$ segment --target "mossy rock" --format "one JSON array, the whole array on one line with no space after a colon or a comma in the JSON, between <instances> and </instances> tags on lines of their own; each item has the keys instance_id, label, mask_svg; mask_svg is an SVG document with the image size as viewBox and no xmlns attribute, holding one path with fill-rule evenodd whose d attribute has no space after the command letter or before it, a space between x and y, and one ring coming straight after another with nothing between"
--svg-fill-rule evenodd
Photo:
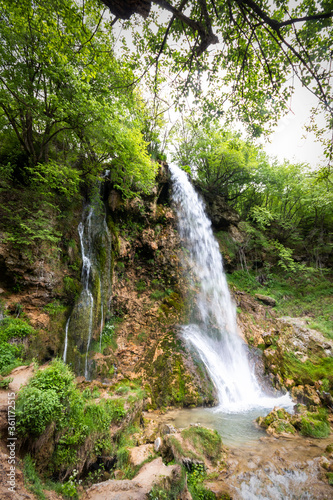
<instances>
[{"instance_id":1,"label":"mossy rock","mask_svg":"<svg viewBox=\"0 0 333 500\"><path fill-rule=\"evenodd\" d=\"M298 416L294 420L294 426L299 430L301 435L309 437L318 438L327 438L331 432L327 411L322 408L315 412L306 412Z\"/></svg>"},{"instance_id":2,"label":"mossy rock","mask_svg":"<svg viewBox=\"0 0 333 500\"><path fill-rule=\"evenodd\" d=\"M221 437L216 431L198 425L194 425L182 430L181 432L165 436L161 451L162 455L167 462L173 460L185 466L189 471L194 467L201 463L204 469L209 465L216 465L221 456L222 450L222 441Z\"/></svg>"},{"instance_id":3,"label":"mossy rock","mask_svg":"<svg viewBox=\"0 0 333 500\"><path fill-rule=\"evenodd\" d=\"M264 428L268 434L272 435L287 434L296 434L296 428L291 424L292 415L288 413L285 409L281 408L275 408L265 417L258 417L256 421L258 425Z\"/></svg>"},{"instance_id":4,"label":"mossy rock","mask_svg":"<svg viewBox=\"0 0 333 500\"><path fill-rule=\"evenodd\" d=\"M258 417L256 421L261 427L265 428L267 433L272 435L285 434L296 434L298 430L300 434L304 436L318 438L327 438L330 434L330 428L327 411L322 408L315 412L306 411L306 407L303 405L297 405L296 414L291 415L284 409L276 408L265 417Z\"/></svg>"},{"instance_id":5,"label":"mossy rock","mask_svg":"<svg viewBox=\"0 0 333 500\"><path fill-rule=\"evenodd\" d=\"M147 352L143 365L146 371L151 391L152 407L157 408L169 406L188 407L194 407L203 404L213 404L214 397L207 387L203 385L204 391L198 387L195 377L188 368L185 363L185 356L188 357L188 354L185 355L183 347L180 341L174 332L168 332L163 337L160 342Z\"/></svg>"}]
</instances>

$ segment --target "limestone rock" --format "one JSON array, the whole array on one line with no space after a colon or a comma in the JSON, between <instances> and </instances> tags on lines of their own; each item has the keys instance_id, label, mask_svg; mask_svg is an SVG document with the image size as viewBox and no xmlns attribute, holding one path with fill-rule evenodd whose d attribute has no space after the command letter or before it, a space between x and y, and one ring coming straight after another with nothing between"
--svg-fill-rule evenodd
<instances>
[{"instance_id":1,"label":"limestone rock","mask_svg":"<svg viewBox=\"0 0 333 500\"><path fill-rule=\"evenodd\" d=\"M154 448L152 444L144 444L138 447L130 448L129 453L129 459L130 463L134 466L137 466L149 458L149 456L152 456L154 452Z\"/></svg>"},{"instance_id":2,"label":"limestone rock","mask_svg":"<svg viewBox=\"0 0 333 500\"><path fill-rule=\"evenodd\" d=\"M206 209L208 215L214 227L219 230L224 229L228 229L230 225L236 226L240 222L240 218L239 214L224 201L223 197L219 196L215 196L212 198L208 195L204 194L205 201L207 202Z\"/></svg>"},{"instance_id":3,"label":"limestone rock","mask_svg":"<svg viewBox=\"0 0 333 500\"><path fill-rule=\"evenodd\" d=\"M274 298L267 296L259 294L256 294L255 297L260 301L267 305L272 306L270 307L275 307L276 305L276 301Z\"/></svg>"},{"instance_id":4,"label":"limestone rock","mask_svg":"<svg viewBox=\"0 0 333 500\"><path fill-rule=\"evenodd\" d=\"M149 492L155 484L163 481L163 486L169 485L173 482L179 480L180 472L180 467L176 465L167 466L163 464L161 457L160 457L144 465L137 476L132 480L110 480L96 484L87 490L85 499L88 500L142 500L146 499Z\"/></svg>"},{"instance_id":5,"label":"limestone rock","mask_svg":"<svg viewBox=\"0 0 333 500\"><path fill-rule=\"evenodd\" d=\"M160 450L162 443L162 441L160 437L157 437L154 443L154 448L155 452L158 452Z\"/></svg>"}]
</instances>

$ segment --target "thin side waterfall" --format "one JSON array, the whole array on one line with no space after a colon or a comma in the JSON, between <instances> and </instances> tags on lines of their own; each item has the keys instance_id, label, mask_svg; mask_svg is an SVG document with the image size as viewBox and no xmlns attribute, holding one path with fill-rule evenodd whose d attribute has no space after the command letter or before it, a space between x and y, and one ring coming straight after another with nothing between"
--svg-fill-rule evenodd
<instances>
[{"instance_id":1,"label":"thin side waterfall","mask_svg":"<svg viewBox=\"0 0 333 500\"><path fill-rule=\"evenodd\" d=\"M79 223L78 230L80 241L82 258L83 266L82 264L81 281L83 286L83 290L81 294L82 298L86 305L89 311L89 316L88 337L86 351L84 376L87 380L89 378L88 361L88 357L92 334L93 320L93 313L94 299L90 289L90 275L92 264L92 227L91 221L93 213L93 209L91 206L86 222L86 229L82 222Z\"/></svg>"},{"instance_id":2,"label":"thin side waterfall","mask_svg":"<svg viewBox=\"0 0 333 500\"><path fill-rule=\"evenodd\" d=\"M210 222L205 213L204 206L189 180L186 173L174 165L169 165L173 186L173 198L178 218L178 228L182 243L185 248L184 257L191 270L193 278L193 286L196 291L193 308L191 324L182 327L183 337L195 348L206 367L217 390L220 410L228 412L237 412L259 407L269 408L278 405L291 407L292 403L288 394L279 398L267 397L262 391L257 381L253 370L250 366L247 356L246 345L241 338L237 330L236 315L236 308L231 298L223 268L222 259L217 242L214 237Z\"/></svg>"},{"instance_id":3,"label":"thin side waterfall","mask_svg":"<svg viewBox=\"0 0 333 500\"><path fill-rule=\"evenodd\" d=\"M67 320L65 330L65 343L64 345L63 360L65 364L67 359L68 339L68 330L69 328L70 316Z\"/></svg>"},{"instance_id":4,"label":"thin side waterfall","mask_svg":"<svg viewBox=\"0 0 333 500\"><path fill-rule=\"evenodd\" d=\"M81 221L78 225L79 244L82 261L81 279L82 291L75 301L71 312L70 319L66 324L63 357L64 361L71 365L77 375L83 375L88 379L94 375L96 368L96 361L94 357L96 350L101 349L102 343L102 333L105 320L110 310L112 286L112 235L107 223L107 208L103 202L104 195L103 184L100 184L89 204L84 208Z\"/></svg>"}]
</instances>

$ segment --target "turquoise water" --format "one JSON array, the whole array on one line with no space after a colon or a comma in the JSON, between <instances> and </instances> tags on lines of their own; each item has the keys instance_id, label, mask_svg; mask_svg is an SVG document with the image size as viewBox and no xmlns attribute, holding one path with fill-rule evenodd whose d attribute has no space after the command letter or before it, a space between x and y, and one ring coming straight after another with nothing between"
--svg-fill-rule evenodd
<instances>
[{"instance_id":1,"label":"turquoise water","mask_svg":"<svg viewBox=\"0 0 333 500\"><path fill-rule=\"evenodd\" d=\"M184 428L192 424L200 424L206 427L217 430L222 437L224 445L231 446L247 445L251 446L262 437L266 436L265 431L256 425L255 420L258 416L265 416L270 410L266 411L262 409L253 410L241 413L226 413L219 411L218 408L202 408L175 410L168 413L163 420L173 425L177 428Z\"/></svg>"}]
</instances>

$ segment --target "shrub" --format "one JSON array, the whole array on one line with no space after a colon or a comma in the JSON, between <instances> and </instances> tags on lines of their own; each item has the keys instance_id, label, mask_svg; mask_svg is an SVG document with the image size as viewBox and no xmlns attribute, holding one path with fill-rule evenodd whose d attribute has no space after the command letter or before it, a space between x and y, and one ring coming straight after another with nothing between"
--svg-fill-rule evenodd
<instances>
[{"instance_id":1,"label":"shrub","mask_svg":"<svg viewBox=\"0 0 333 500\"><path fill-rule=\"evenodd\" d=\"M35 436L42 435L48 424L60 417L62 408L59 398L55 390L42 390L35 387L28 387L23 390L18 399L17 404L16 416L17 420L17 428L19 433L23 435L31 434Z\"/></svg>"},{"instance_id":2,"label":"shrub","mask_svg":"<svg viewBox=\"0 0 333 500\"><path fill-rule=\"evenodd\" d=\"M34 334L35 332L34 328L23 320L19 318L4 318L0 324L0 341L7 341L14 338L23 338Z\"/></svg>"},{"instance_id":3,"label":"shrub","mask_svg":"<svg viewBox=\"0 0 333 500\"><path fill-rule=\"evenodd\" d=\"M35 334L36 333L33 327L23 320L17 318L5 317L0 322L0 373L3 375L7 375L14 368L22 363L22 357L24 353L24 346L21 344L14 344L9 342L13 339L22 339Z\"/></svg>"},{"instance_id":4,"label":"shrub","mask_svg":"<svg viewBox=\"0 0 333 500\"><path fill-rule=\"evenodd\" d=\"M112 423L119 423L126 414L123 401L111 399L94 403L90 389L82 393L75 387L74 376L69 367L60 360L54 360L47 368L38 371L25 388L20 391L17 403L17 428L21 437L26 438L31 452L35 449L35 442L45 431L49 425L53 424L54 432L42 437L52 442L49 449L53 450L47 464L39 463L42 468L46 466L54 477L68 477L75 465L80 472L86 461L96 460L96 455L106 455L112 448L109 429Z\"/></svg>"}]
</instances>

